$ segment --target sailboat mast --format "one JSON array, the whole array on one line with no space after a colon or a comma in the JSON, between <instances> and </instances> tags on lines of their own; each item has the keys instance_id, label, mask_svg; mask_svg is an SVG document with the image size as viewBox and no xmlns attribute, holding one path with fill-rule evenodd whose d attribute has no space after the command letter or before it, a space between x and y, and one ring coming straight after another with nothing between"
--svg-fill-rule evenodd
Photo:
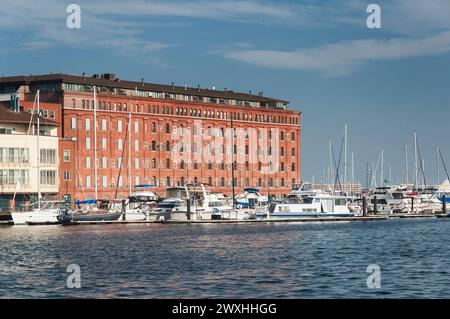
<instances>
[{"instance_id":1,"label":"sailboat mast","mask_svg":"<svg viewBox=\"0 0 450 319\"><path fill-rule=\"evenodd\" d=\"M418 186L418 165L417 148L417 134L414 130L414 167L415 173L414 171L415 177L415 187L417 190Z\"/></svg>"},{"instance_id":2,"label":"sailboat mast","mask_svg":"<svg viewBox=\"0 0 450 319\"><path fill-rule=\"evenodd\" d=\"M436 148L436 171L437 169L436 176L437 180L436 181L436 186L439 186L440 182L440 168L439 153L440 151L438 145Z\"/></svg>"},{"instance_id":3,"label":"sailboat mast","mask_svg":"<svg viewBox=\"0 0 450 319\"><path fill-rule=\"evenodd\" d=\"M382 149L381 152L381 161L380 178L380 186L382 187L386 186L384 184L384 149Z\"/></svg>"},{"instance_id":4,"label":"sailboat mast","mask_svg":"<svg viewBox=\"0 0 450 319\"><path fill-rule=\"evenodd\" d=\"M129 195L131 198L132 189L132 185L131 166L131 130L132 106L130 108L129 118L128 133L128 177L129 191Z\"/></svg>"},{"instance_id":5,"label":"sailboat mast","mask_svg":"<svg viewBox=\"0 0 450 319\"><path fill-rule=\"evenodd\" d=\"M405 144L405 184L408 185L409 183L409 176L408 153L408 146L409 145Z\"/></svg>"},{"instance_id":6,"label":"sailboat mast","mask_svg":"<svg viewBox=\"0 0 450 319\"><path fill-rule=\"evenodd\" d=\"M41 191L40 170L40 142L40 94L40 90L37 90L37 175L38 195L38 211L40 211L41 207Z\"/></svg>"},{"instance_id":7,"label":"sailboat mast","mask_svg":"<svg viewBox=\"0 0 450 319\"><path fill-rule=\"evenodd\" d=\"M98 177L97 156L97 101L96 90L97 92L96 86L93 87L94 91L94 179L95 195L95 199L98 200Z\"/></svg>"},{"instance_id":8,"label":"sailboat mast","mask_svg":"<svg viewBox=\"0 0 450 319\"><path fill-rule=\"evenodd\" d=\"M330 185L333 184L333 179L334 175L333 172L334 172L333 168L332 145L331 141L329 141L329 175L329 183Z\"/></svg>"},{"instance_id":9,"label":"sailboat mast","mask_svg":"<svg viewBox=\"0 0 450 319\"><path fill-rule=\"evenodd\" d=\"M231 121L231 139L232 143L231 148L231 157L232 164L231 162L232 172L232 195L233 209L235 209L235 179L234 168L235 170L234 163L234 135L233 116L234 114L232 113L230 117ZM270 182L269 185L269 194L268 198L270 201Z\"/></svg>"},{"instance_id":10,"label":"sailboat mast","mask_svg":"<svg viewBox=\"0 0 450 319\"><path fill-rule=\"evenodd\" d=\"M345 185L347 182L347 164L348 166L347 159L347 151L348 133L348 129L347 124L345 124L344 133L344 171L343 184Z\"/></svg>"}]
</instances>

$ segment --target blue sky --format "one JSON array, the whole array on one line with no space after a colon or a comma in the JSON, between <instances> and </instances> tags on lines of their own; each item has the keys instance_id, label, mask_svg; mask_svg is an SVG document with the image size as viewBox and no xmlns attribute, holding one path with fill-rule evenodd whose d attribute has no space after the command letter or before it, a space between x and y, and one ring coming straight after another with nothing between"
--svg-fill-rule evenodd
<instances>
[{"instance_id":1,"label":"blue sky","mask_svg":"<svg viewBox=\"0 0 450 319\"><path fill-rule=\"evenodd\" d=\"M0 75L33 74L54 72L81 73L116 73L120 78L160 83L174 83L257 92L264 91L264 95L291 100L290 107L303 111L302 170L304 180L311 180L313 174L321 181L328 157L328 142L331 138L337 153L345 122L349 127L349 152L354 152L357 179L364 183L366 162L376 162L380 149L384 147L386 176L391 163L394 180L403 177L404 143L412 149L413 131L417 130L428 182L436 183L436 145L440 146L450 166L449 124L450 111L450 2L446 0L406 0L372 1L352 0L312 1L221 0L215 1L145 1L141 0L119 1L44 0L33 2L22 0L9 1L0 0ZM380 4L382 28L377 30L366 28L366 6L372 2ZM66 8L71 2L81 6L81 29L67 29L66 24Z\"/></svg>"}]
</instances>

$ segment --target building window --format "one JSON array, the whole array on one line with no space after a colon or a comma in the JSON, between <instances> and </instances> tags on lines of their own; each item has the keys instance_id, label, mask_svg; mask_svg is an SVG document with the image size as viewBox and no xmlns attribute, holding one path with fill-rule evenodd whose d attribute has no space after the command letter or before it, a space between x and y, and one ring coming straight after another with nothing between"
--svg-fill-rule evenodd
<instances>
[{"instance_id":1,"label":"building window","mask_svg":"<svg viewBox=\"0 0 450 319\"><path fill-rule=\"evenodd\" d=\"M89 169L91 168L91 160L89 156L88 155L85 159L86 164L86 168Z\"/></svg>"},{"instance_id":2,"label":"building window","mask_svg":"<svg viewBox=\"0 0 450 319\"><path fill-rule=\"evenodd\" d=\"M50 113L50 117L51 119L55 119L55 111L51 110Z\"/></svg>"},{"instance_id":3,"label":"building window","mask_svg":"<svg viewBox=\"0 0 450 319\"><path fill-rule=\"evenodd\" d=\"M139 185L140 183L140 178L141 177L137 176L135 178L135 185Z\"/></svg>"},{"instance_id":4,"label":"building window","mask_svg":"<svg viewBox=\"0 0 450 319\"><path fill-rule=\"evenodd\" d=\"M90 119L88 118L86 118L85 123L85 130L88 131L90 130Z\"/></svg>"},{"instance_id":5,"label":"building window","mask_svg":"<svg viewBox=\"0 0 450 319\"><path fill-rule=\"evenodd\" d=\"M106 157L102 157L102 168L106 169L107 167L107 158Z\"/></svg>"},{"instance_id":6,"label":"building window","mask_svg":"<svg viewBox=\"0 0 450 319\"><path fill-rule=\"evenodd\" d=\"M107 176L102 176L102 185L103 187L107 187L108 186L107 181Z\"/></svg>"},{"instance_id":7,"label":"building window","mask_svg":"<svg viewBox=\"0 0 450 319\"><path fill-rule=\"evenodd\" d=\"M170 145L170 141L166 141L166 151L171 151Z\"/></svg>"},{"instance_id":8,"label":"building window","mask_svg":"<svg viewBox=\"0 0 450 319\"><path fill-rule=\"evenodd\" d=\"M139 166L140 162L138 158L136 158L135 161L135 168L138 169L139 169Z\"/></svg>"},{"instance_id":9,"label":"building window","mask_svg":"<svg viewBox=\"0 0 450 319\"><path fill-rule=\"evenodd\" d=\"M170 169L170 159L166 159L166 169Z\"/></svg>"},{"instance_id":10,"label":"building window","mask_svg":"<svg viewBox=\"0 0 450 319\"><path fill-rule=\"evenodd\" d=\"M156 145L156 141L152 141L151 145L153 145L151 147L152 151L156 151L157 149Z\"/></svg>"},{"instance_id":11,"label":"building window","mask_svg":"<svg viewBox=\"0 0 450 319\"><path fill-rule=\"evenodd\" d=\"M91 147L91 141L89 137L87 137L85 142L85 146L88 151Z\"/></svg>"},{"instance_id":12,"label":"building window","mask_svg":"<svg viewBox=\"0 0 450 319\"><path fill-rule=\"evenodd\" d=\"M123 143L122 139L118 139L118 143L117 146L118 150L123 150Z\"/></svg>"},{"instance_id":13,"label":"building window","mask_svg":"<svg viewBox=\"0 0 450 319\"><path fill-rule=\"evenodd\" d=\"M76 118L71 118L71 129L76 129L77 127L77 122Z\"/></svg>"},{"instance_id":14,"label":"building window","mask_svg":"<svg viewBox=\"0 0 450 319\"><path fill-rule=\"evenodd\" d=\"M71 104L72 108L76 108L76 100L74 99L72 99L72 103Z\"/></svg>"},{"instance_id":15,"label":"building window","mask_svg":"<svg viewBox=\"0 0 450 319\"><path fill-rule=\"evenodd\" d=\"M291 155L294 156L295 156L295 148L292 148L291 151Z\"/></svg>"},{"instance_id":16,"label":"building window","mask_svg":"<svg viewBox=\"0 0 450 319\"><path fill-rule=\"evenodd\" d=\"M295 132L292 132L291 135L291 140L294 141L295 141Z\"/></svg>"},{"instance_id":17,"label":"building window","mask_svg":"<svg viewBox=\"0 0 450 319\"><path fill-rule=\"evenodd\" d=\"M294 173L295 169L295 163L292 163L292 170Z\"/></svg>"},{"instance_id":18,"label":"building window","mask_svg":"<svg viewBox=\"0 0 450 319\"><path fill-rule=\"evenodd\" d=\"M170 126L167 122L166 127L166 133L169 134L170 132Z\"/></svg>"},{"instance_id":19,"label":"building window","mask_svg":"<svg viewBox=\"0 0 450 319\"><path fill-rule=\"evenodd\" d=\"M56 164L56 150L54 149L41 149L40 152L40 163L45 164Z\"/></svg>"},{"instance_id":20,"label":"building window","mask_svg":"<svg viewBox=\"0 0 450 319\"><path fill-rule=\"evenodd\" d=\"M41 171L40 172L40 181L41 185L56 185L56 171L54 170L43 170Z\"/></svg>"},{"instance_id":21,"label":"building window","mask_svg":"<svg viewBox=\"0 0 450 319\"><path fill-rule=\"evenodd\" d=\"M106 119L102 119L102 131L106 131L107 129L107 123Z\"/></svg>"},{"instance_id":22,"label":"building window","mask_svg":"<svg viewBox=\"0 0 450 319\"><path fill-rule=\"evenodd\" d=\"M64 181L69 181L70 179L70 172L67 170L65 170L63 175L64 177Z\"/></svg>"},{"instance_id":23,"label":"building window","mask_svg":"<svg viewBox=\"0 0 450 319\"><path fill-rule=\"evenodd\" d=\"M107 142L106 138L102 138L102 143L101 141L102 145L102 149L105 150L106 150L107 146Z\"/></svg>"},{"instance_id":24,"label":"building window","mask_svg":"<svg viewBox=\"0 0 450 319\"><path fill-rule=\"evenodd\" d=\"M117 161L118 167L118 168L122 168L122 159L120 156Z\"/></svg>"},{"instance_id":25,"label":"building window","mask_svg":"<svg viewBox=\"0 0 450 319\"><path fill-rule=\"evenodd\" d=\"M151 165L152 169L156 169L156 160L157 159L153 158L151 163L153 163Z\"/></svg>"},{"instance_id":26,"label":"building window","mask_svg":"<svg viewBox=\"0 0 450 319\"><path fill-rule=\"evenodd\" d=\"M151 123L151 131L152 133L156 133L156 124L155 123Z\"/></svg>"},{"instance_id":27,"label":"building window","mask_svg":"<svg viewBox=\"0 0 450 319\"><path fill-rule=\"evenodd\" d=\"M120 120L118 120L118 127L117 128L118 132L122 132L122 121Z\"/></svg>"},{"instance_id":28,"label":"building window","mask_svg":"<svg viewBox=\"0 0 450 319\"><path fill-rule=\"evenodd\" d=\"M118 185L120 187L124 186L123 185L123 181L122 176L119 176Z\"/></svg>"},{"instance_id":29,"label":"building window","mask_svg":"<svg viewBox=\"0 0 450 319\"><path fill-rule=\"evenodd\" d=\"M64 150L63 157L64 162L70 162L70 150Z\"/></svg>"},{"instance_id":30,"label":"building window","mask_svg":"<svg viewBox=\"0 0 450 319\"><path fill-rule=\"evenodd\" d=\"M139 122L135 122L134 129L135 133L139 133Z\"/></svg>"},{"instance_id":31,"label":"building window","mask_svg":"<svg viewBox=\"0 0 450 319\"><path fill-rule=\"evenodd\" d=\"M139 140L135 140L135 144L134 142L135 146L135 151L139 151Z\"/></svg>"}]
</instances>

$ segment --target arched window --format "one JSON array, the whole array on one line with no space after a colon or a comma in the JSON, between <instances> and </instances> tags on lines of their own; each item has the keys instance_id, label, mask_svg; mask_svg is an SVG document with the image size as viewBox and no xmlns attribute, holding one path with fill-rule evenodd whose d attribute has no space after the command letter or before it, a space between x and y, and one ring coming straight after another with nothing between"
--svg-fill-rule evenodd
<instances>
[{"instance_id":1,"label":"arched window","mask_svg":"<svg viewBox=\"0 0 450 319\"><path fill-rule=\"evenodd\" d=\"M208 184L212 186L213 186L213 182L212 177L209 177L208 180Z\"/></svg>"},{"instance_id":2,"label":"arched window","mask_svg":"<svg viewBox=\"0 0 450 319\"><path fill-rule=\"evenodd\" d=\"M154 157L152 160L152 164L150 165L152 165L152 169L156 169L156 160Z\"/></svg>"},{"instance_id":3,"label":"arched window","mask_svg":"<svg viewBox=\"0 0 450 319\"><path fill-rule=\"evenodd\" d=\"M170 159L166 159L166 169L170 169Z\"/></svg>"},{"instance_id":4,"label":"arched window","mask_svg":"<svg viewBox=\"0 0 450 319\"><path fill-rule=\"evenodd\" d=\"M180 169L184 169L185 168L185 164L183 160L182 160L180 164Z\"/></svg>"},{"instance_id":5,"label":"arched window","mask_svg":"<svg viewBox=\"0 0 450 319\"><path fill-rule=\"evenodd\" d=\"M170 132L170 124L167 123L166 125L166 129L165 130L168 135Z\"/></svg>"}]
</instances>

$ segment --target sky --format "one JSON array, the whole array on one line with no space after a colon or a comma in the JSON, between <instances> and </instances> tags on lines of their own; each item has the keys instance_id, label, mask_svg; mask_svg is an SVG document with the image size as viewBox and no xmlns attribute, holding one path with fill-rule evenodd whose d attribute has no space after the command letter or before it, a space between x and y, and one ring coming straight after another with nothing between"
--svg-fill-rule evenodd
<instances>
[{"instance_id":1,"label":"sky","mask_svg":"<svg viewBox=\"0 0 450 319\"><path fill-rule=\"evenodd\" d=\"M126 1L42 0L33 2L24 0L0 0L0 76L57 72L75 74L114 73L122 79L159 83L184 85L257 92L263 91L265 96L290 100L289 108L302 111L302 179L322 181L328 162L328 143L332 142L335 153L339 154L344 126L348 125L349 138L348 153L354 152L356 179L365 185L366 163L377 163L381 149L384 150L385 175L388 179L390 165L393 181L404 180L404 148L406 143L413 150L413 132L417 131L419 148L425 164L424 168L428 185L437 183L436 146L440 147L443 155L450 167L450 0L405 0L373 1L353 0L306 1L228 0L155 1L133 0ZM81 28L70 29L66 26L67 6L73 2L81 7ZM370 14L366 10L370 3L377 3L381 9L381 29L368 29L366 22ZM409 170L412 177L413 162L410 152ZM441 166L441 181L445 175Z\"/></svg>"}]
</instances>

